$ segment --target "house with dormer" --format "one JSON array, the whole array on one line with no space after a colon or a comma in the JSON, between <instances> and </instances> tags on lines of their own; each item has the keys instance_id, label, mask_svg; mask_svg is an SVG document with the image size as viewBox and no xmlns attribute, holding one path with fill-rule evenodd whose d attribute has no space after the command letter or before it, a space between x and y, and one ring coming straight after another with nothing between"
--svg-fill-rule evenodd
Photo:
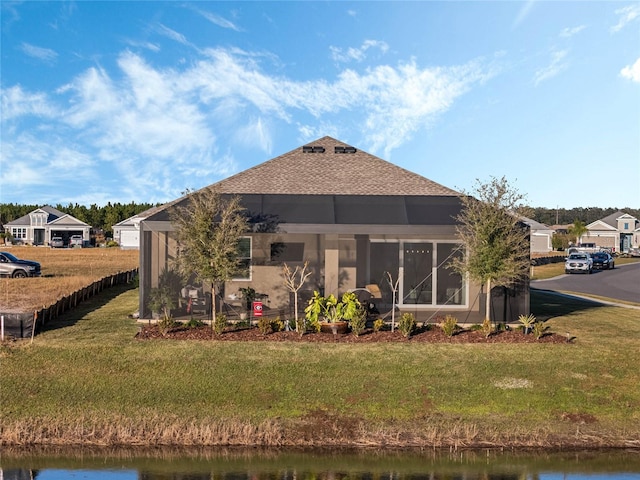
<instances>
[{"instance_id":1,"label":"house with dormer","mask_svg":"<svg viewBox=\"0 0 640 480\"><path fill-rule=\"evenodd\" d=\"M57 237L62 238L65 245L68 245L71 236L81 236L83 243L88 243L90 239L90 233L91 227L87 224L68 214L66 214L50 206L46 205L32 211L28 214L5 224L5 231L11 234L14 243L38 246L50 244L52 238Z\"/></svg>"},{"instance_id":2,"label":"house with dormer","mask_svg":"<svg viewBox=\"0 0 640 480\"><path fill-rule=\"evenodd\" d=\"M369 292L381 315L394 308L393 289L389 279L396 285L395 302L401 312L412 312L418 321L435 321L447 314L455 315L460 322L482 322L484 305L482 288L449 268L452 259L463 255L456 231L456 218L462 207L458 192L331 137L324 137L204 188L214 189L224 197L239 197L253 224L241 242L246 271L225 283L220 300L228 304L236 300L241 289L249 287L263 295L265 311L287 316L292 303L290 293L284 285L282 271L284 263L293 268L307 262L313 273L299 293L302 303L316 290L323 295L340 295L347 291ZM178 251L170 209L190 200L183 197L155 209L139 221L140 269L140 318L150 318L148 302L151 289L158 287L161 275L171 268ZM528 283L511 290L502 288L492 290L492 318L497 321L512 321L529 311ZM199 295L210 290L206 285L184 285L183 291ZM262 228L266 218L276 228Z\"/></svg>"},{"instance_id":3,"label":"house with dormer","mask_svg":"<svg viewBox=\"0 0 640 480\"><path fill-rule=\"evenodd\" d=\"M586 226L588 232L582 236L580 242L584 244L593 243L598 248L606 248L618 253L628 252L631 248L640 246L640 224L639 220L631 215L621 211L618 211L604 218L591 223Z\"/></svg>"}]
</instances>

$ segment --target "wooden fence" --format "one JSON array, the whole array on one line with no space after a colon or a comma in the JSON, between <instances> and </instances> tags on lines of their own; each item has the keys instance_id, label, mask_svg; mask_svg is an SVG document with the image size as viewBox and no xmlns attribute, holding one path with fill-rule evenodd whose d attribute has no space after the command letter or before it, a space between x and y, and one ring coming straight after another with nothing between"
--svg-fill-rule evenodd
<instances>
[{"instance_id":1,"label":"wooden fence","mask_svg":"<svg viewBox=\"0 0 640 480\"><path fill-rule=\"evenodd\" d=\"M8 313L0 313L2 317L3 331L5 338L9 336L17 338L27 338L37 333L49 322L55 320L63 314L106 289L114 286L131 283L138 274L138 268L125 272L121 272L105 277L59 299L55 303L34 312Z\"/></svg>"}]
</instances>

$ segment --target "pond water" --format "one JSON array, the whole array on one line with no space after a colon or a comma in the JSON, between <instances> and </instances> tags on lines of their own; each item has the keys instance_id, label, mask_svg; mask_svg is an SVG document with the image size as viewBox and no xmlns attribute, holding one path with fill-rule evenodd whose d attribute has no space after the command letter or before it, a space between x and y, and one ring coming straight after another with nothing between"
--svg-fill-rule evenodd
<instances>
[{"instance_id":1,"label":"pond water","mask_svg":"<svg viewBox=\"0 0 640 480\"><path fill-rule=\"evenodd\" d=\"M280 450L249 450L227 449L205 450L94 450L62 451L40 450L5 450L0 453L0 480L52 480L75 479L118 480L307 480L403 480L439 480L640 480L640 450L550 452L508 452L492 450L476 451L408 451L394 452L371 450L352 452L288 452Z\"/></svg>"}]
</instances>

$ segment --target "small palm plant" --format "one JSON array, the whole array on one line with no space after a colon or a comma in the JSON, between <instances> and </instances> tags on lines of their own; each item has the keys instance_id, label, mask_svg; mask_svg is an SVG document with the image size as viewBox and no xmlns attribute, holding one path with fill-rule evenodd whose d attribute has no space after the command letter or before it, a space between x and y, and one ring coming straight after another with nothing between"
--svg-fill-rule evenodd
<instances>
[{"instance_id":1,"label":"small palm plant","mask_svg":"<svg viewBox=\"0 0 640 480\"><path fill-rule=\"evenodd\" d=\"M523 325L523 331L524 335L529 333L536 322L536 317L532 314L528 314L530 315L520 315L518 319L521 324Z\"/></svg>"},{"instance_id":2,"label":"small palm plant","mask_svg":"<svg viewBox=\"0 0 640 480\"><path fill-rule=\"evenodd\" d=\"M533 324L533 333L535 336L537 340L538 340L546 334L549 329L549 327L545 325L544 321L539 321Z\"/></svg>"}]
</instances>

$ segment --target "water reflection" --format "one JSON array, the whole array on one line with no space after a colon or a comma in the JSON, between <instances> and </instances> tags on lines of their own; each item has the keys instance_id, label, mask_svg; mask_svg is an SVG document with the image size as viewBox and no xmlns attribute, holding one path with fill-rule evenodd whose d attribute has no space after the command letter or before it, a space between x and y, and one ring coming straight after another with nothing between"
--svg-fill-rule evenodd
<instances>
[{"instance_id":1,"label":"water reflection","mask_svg":"<svg viewBox=\"0 0 640 480\"><path fill-rule=\"evenodd\" d=\"M42 449L38 450L4 450L0 455L0 480L57 480L71 478L80 479L123 480L406 480L559 480L584 477L623 480L640 480L640 450L630 450L538 453L504 452L492 450L478 451L379 452L370 450L347 452L290 452L279 450L241 450L235 449L197 450L81 450L76 452Z\"/></svg>"}]
</instances>

